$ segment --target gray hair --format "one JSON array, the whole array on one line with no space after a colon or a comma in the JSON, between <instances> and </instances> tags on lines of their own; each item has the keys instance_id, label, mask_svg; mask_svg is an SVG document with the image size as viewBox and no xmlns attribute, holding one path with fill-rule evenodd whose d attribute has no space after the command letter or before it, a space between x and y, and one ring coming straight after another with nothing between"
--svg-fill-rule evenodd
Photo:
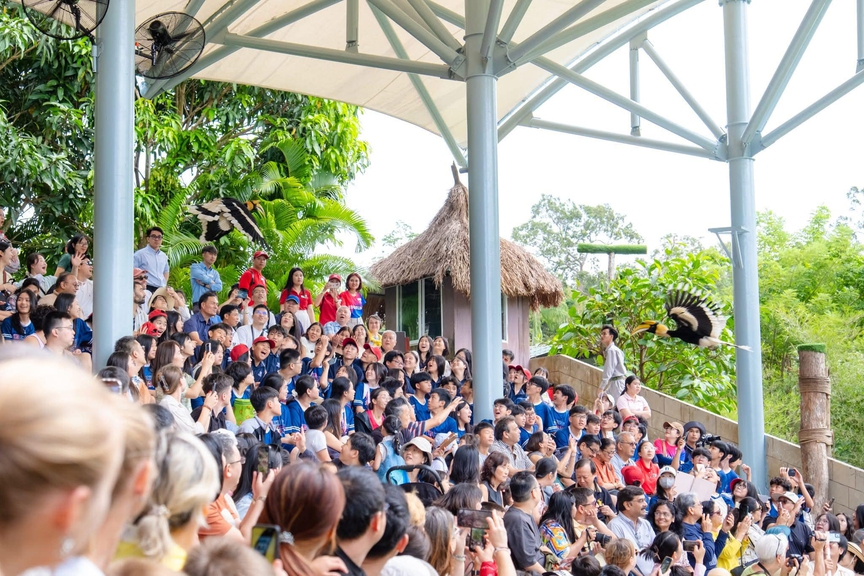
<instances>
[{"instance_id":1,"label":"gray hair","mask_svg":"<svg viewBox=\"0 0 864 576\"><path fill-rule=\"evenodd\" d=\"M698 504L698 498L696 494L692 492L686 492L678 495L675 500L675 504L677 508L686 514L689 509L690 508Z\"/></svg>"},{"instance_id":2,"label":"gray hair","mask_svg":"<svg viewBox=\"0 0 864 576\"><path fill-rule=\"evenodd\" d=\"M783 534L771 533L762 536L755 545L755 550L760 562L766 562L775 561L778 556L785 556L789 543L787 537Z\"/></svg>"}]
</instances>

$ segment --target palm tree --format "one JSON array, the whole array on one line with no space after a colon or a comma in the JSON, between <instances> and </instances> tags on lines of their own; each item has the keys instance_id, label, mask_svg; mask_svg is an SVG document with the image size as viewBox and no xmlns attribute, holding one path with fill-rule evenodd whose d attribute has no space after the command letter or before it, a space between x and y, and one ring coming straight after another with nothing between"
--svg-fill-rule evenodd
<instances>
[{"instance_id":1,"label":"palm tree","mask_svg":"<svg viewBox=\"0 0 864 576\"><path fill-rule=\"evenodd\" d=\"M313 290L323 285L330 273L344 275L357 270L367 283L368 275L347 258L314 252L322 245L341 245L340 234L347 232L356 238L358 252L367 248L375 241L364 219L356 212L345 205L341 186L328 173L312 173L308 155L301 145L292 140L282 140L264 144L259 154L278 157L265 163L258 169L237 179L230 187L230 195L241 201L255 201L259 205L253 214L271 249L266 272L271 303L275 307L291 266L300 266L308 279L307 286ZM200 257L199 227L188 215L184 207L191 203L206 202L214 197L205 191L208 178L196 178L190 185L176 192L159 212L155 222L164 230L164 247L172 268L172 284L188 286L188 267ZM243 234L233 231L216 243L220 253L218 264L225 293L247 266L254 248Z\"/></svg>"}]
</instances>

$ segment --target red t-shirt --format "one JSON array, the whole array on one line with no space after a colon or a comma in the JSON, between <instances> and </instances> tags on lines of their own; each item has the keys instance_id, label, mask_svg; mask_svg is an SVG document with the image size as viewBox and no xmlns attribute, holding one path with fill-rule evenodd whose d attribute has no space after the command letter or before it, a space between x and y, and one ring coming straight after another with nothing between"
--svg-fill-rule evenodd
<instances>
[{"instance_id":1,"label":"red t-shirt","mask_svg":"<svg viewBox=\"0 0 864 576\"><path fill-rule=\"evenodd\" d=\"M657 464L651 463L647 468L644 464L641 458L636 460L635 465L640 469L644 476L644 480L641 486L647 495L652 496L656 491L656 484L659 477L659 468Z\"/></svg>"},{"instance_id":2,"label":"red t-shirt","mask_svg":"<svg viewBox=\"0 0 864 576\"><path fill-rule=\"evenodd\" d=\"M248 268L240 277L238 283L240 290L247 290L249 298L248 303L249 306L254 306L251 296L252 296L252 288L258 285L262 285L266 288L266 281L261 272L253 268Z\"/></svg>"},{"instance_id":3,"label":"red t-shirt","mask_svg":"<svg viewBox=\"0 0 864 576\"><path fill-rule=\"evenodd\" d=\"M336 317L337 303L333 298L329 291L323 296L320 308L319 323L323 326L330 322L335 321Z\"/></svg>"},{"instance_id":4,"label":"red t-shirt","mask_svg":"<svg viewBox=\"0 0 864 576\"><path fill-rule=\"evenodd\" d=\"M360 292L355 295L354 296L347 290L342 292L339 296L342 305L348 307L351 311L351 318L355 319L362 318L362 314L365 300Z\"/></svg>"},{"instance_id":5,"label":"red t-shirt","mask_svg":"<svg viewBox=\"0 0 864 576\"><path fill-rule=\"evenodd\" d=\"M302 293L297 291L293 287L289 290L282 290L280 297L280 304L284 304L286 301L288 296L293 294L299 298L299 310L307 310L312 304L312 297L309 290L303 290Z\"/></svg>"}]
</instances>

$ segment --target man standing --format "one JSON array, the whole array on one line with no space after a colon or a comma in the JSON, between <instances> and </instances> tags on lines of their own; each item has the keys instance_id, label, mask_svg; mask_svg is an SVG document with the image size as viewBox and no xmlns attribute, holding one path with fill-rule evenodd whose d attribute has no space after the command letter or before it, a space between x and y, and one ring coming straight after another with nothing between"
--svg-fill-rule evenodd
<instances>
[{"instance_id":1,"label":"man standing","mask_svg":"<svg viewBox=\"0 0 864 576\"><path fill-rule=\"evenodd\" d=\"M203 339L207 337L209 327L218 322L218 295L214 292L204 292L198 301L199 311L193 315L183 325L184 332L188 333L195 342L198 347L203 343Z\"/></svg>"},{"instance_id":2,"label":"man standing","mask_svg":"<svg viewBox=\"0 0 864 576\"><path fill-rule=\"evenodd\" d=\"M611 395L616 403L618 398L623 392L626 373L623 353L615 344L618 337L618 331L610 325L606 325L601 328L600 339L601 345L604 349L604 360L603 373L599 390L601 398L606 393Z\"/></svg>"},{"instance_id":3,"label":"man standing","mask_svg":"<svg viewBox=\"0 0 864 576\"><path fill-rule=\"evenodd\" d=\"M347 576L367 576L361 566L370 550L381 538L386 528L385 489L375 473L368 469L349 465L338 472L338 477L342 484L345 494L345 506L336 530L337 548L334 555L343 560L347 569Z\"/></svg>"},{"instance_id":4,"label":"man standing","mask_svg":"<svg viewBox=\"0 0 864 576\"><path fill-rule=\"evenodd\" d=\"M190 279L192 291L192 300L196 305L201 296L206 292L213 292L220 293L223 287L219 272L212 267L218 256L218 251L213 245L207 245L202 250L202 262L198 263L193 263L190 268Z\"/></svg>"},{"instance_id":5,"label":"man standing","mask_svg":"<svg viewBox=\"0 0 864 576\"><path fill-rule=\"evenodd\" d=\"M648 507L644 491L638 486L627 486L618 492L617 499L617 505L618 515L609 522L609 529L619 538L623 538L631 541L637 550L642 550L650 547L655 539L655 532L645 517ZM639 554L637 561L637 567L642 574L650 574L654 568L654 560Z\"/></svg>"},{"instance_id":6,"label":"man standing","mask_svg":"<svg viewBox=\"0 0 864 576\"><path fill-rule=\"evenodd\" d=\"M249 299L247 305L251 307L254 305L251 299L252 291L255 286L261 285L266 287L266 280L262 273L269 257L267 253L263 251L256 251L253 255L252 267L243 272L238 281L239 288L246 291Z\"/></svg>"},{"instance_id":7,"label":"man standing","mask_svg":"<svg viewBox=\"0 0 864 576\"><path fill-rule=\"evenodd\" d=\"M534 470L534 465L527 456L519 444L520 434L519 427L515 420L512 416L506 416L495 424L495 441L490 448L490 452L499 452L507 456L509 463L511 469L520 470Z\"/></svg>"},{"instance_id":8,"label":"man standing","mask_svg":"<svg viewBox=\"0 0 864 576\"><path fill-rule=\"evenodd\" d=\"M511 552L512 560L517 571L544 573L544 554L540 551L541 541L540 533L533 517L534 510L543 499L542 492L536 479L531 472L521 471L512 476L510 486L513 504L504 515L503 520L507 533L507 539Z\"/></svg>"},{"instance_id":9,"label":"man standing","mask_svg":"<svg viewBox=\"0 0 864 576\"><path fill-rule=\"evenodd\" d=\"M611 458L611 463L615 470L619 480L623 484L625 483L622 473L622 468L626 466L635 464L632 459L635 452L636 444L634 436L629 432L623 432L617 437L616 448L616 454Z\"/></svg>"},{"instance_id":10,"label":"man standing","mask_svg":"<svg viewBox=\"0 0 864 576\"><path fill-rule=\"evenodd\" d=\"M147 272L147 288L151 293L156 291L159 287L166 286L169 275L169 267L167 255L160 250L163 240L163 232L161 228L157 227L151 227L146 231L147 245L135 252L133 258L133 264L135 268L139 268Z\"/></svg>"}]
</instances>

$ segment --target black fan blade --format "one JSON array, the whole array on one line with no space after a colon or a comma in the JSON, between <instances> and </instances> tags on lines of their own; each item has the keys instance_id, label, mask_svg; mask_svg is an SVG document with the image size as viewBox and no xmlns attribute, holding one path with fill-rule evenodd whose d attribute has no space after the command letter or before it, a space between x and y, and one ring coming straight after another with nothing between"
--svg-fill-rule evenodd
<instances>
[{"instance_id":1,"label":"black fan blade","mask_svg":"<svg viewBox=\"0 0 864 576\"><path fill-rule=\"evenodd\" d=\"M32 24L42 33L48 36L63 40L70 40L92 35L95 30L102 22L109 6L109 0L22 0L25 13Z\"/></svg>"}]
</instances>

